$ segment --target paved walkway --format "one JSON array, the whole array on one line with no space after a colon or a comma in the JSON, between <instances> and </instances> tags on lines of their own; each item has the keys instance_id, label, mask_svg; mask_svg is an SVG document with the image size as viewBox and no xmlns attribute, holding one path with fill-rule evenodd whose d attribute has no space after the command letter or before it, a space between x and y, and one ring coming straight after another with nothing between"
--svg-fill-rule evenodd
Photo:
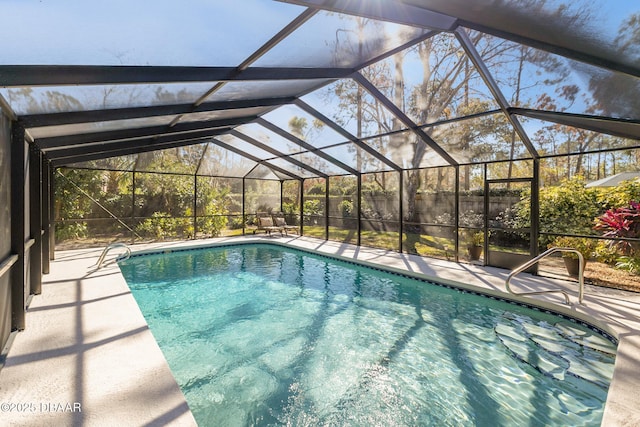
<instances>
[{"instance_id":1,"label":"paved walkway","mask_svg":"<svg viewBox=\"0 0 640 427\"><path fill-rule=\"evenodd\" d=\"M0 417L2 425L29 426L113 426L196 425L192 415L117 266L113 264L95 272L91 267L100 255L100 249L57 252L49 275L44 276L42 295L33 297L27 315L27 329L15 335L4 367L0 372L0 404L4 404ZM640 389L640 294L586 286L584 305L578 305L574 296L571 307L562 304L564 298L557 293L525 299L582 319L602 328L620 339L614 376L610 389L603 422L605 426L640 426L640 408L635 401ZM481 288L485 293L504 296L504 282L508 271L450 262L302 237L264 237L260 236L192 241L134 246L134 252L234 242L265 241L307 249L395 269L470 288ZM565 287L573 296L577 293L575 283L529 276L525 274L513 281L517 290Z\"/></svg>"},{"instance_id":2,"label":"paved walkway","mask_svg":"<svg viewBox=\"0 0 640 427\"><path fill-rule=\"evenodd\" d=\"M90 268L100 254L100 250L58 252L50 274L44 276L42 294L33 297L26 316L26 329L16 335L5 364L0 373L0 404L4 405L0 417L0 426L126 426L163 425L192 426L196 425L184 397L115 263L92 274Z\"/></svg>"}]
</instances>

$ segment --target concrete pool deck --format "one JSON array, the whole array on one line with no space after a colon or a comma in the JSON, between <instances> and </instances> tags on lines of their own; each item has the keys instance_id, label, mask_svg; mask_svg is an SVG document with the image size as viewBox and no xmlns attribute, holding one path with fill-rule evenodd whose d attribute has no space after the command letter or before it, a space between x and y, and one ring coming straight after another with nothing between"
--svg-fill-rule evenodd
<instances>
[{"instance_id":1,"label":"concrete pool deck","mask_svg":"<svg viewBox=\"0 0 640 427\"><path fill-rule=\"evenodd\" d=\"M27 312L27 329L13 335L4 367L0 371L1 424L13 426L48 426L52 425L97 426L127 425L146 426L163 425L190 426L196 423L170 370L117 266L113 263L95 272L92 267L102 252L102 248L57 252L49 274L44 276L42 294L33 297ZM572 307L565 306L561 294L548 294L532 297L510 297L572 315L604 329L620 340L613 379L610 388L602 426L640 426L640 406L636 403L640 389L640 294L586 286L584 305L577 305L577 287L576 283L522 274L513 281L515 290L566 288L572 297ZM130 246L134 252L208 246L213 244L241 242L271 242L373 264L450 283L479 288L486 293L505 297L504 281L509 272L505 270L446 261L304 237L274 237L252 236Z\"/></svg>"}]
</instances>

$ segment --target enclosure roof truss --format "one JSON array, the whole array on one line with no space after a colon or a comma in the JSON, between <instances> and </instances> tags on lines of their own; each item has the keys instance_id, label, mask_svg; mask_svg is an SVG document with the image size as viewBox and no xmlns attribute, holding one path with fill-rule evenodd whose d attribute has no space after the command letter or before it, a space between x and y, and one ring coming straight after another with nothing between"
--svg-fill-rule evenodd
<instances>
[{"instance_id":1,"label":"enclosure roof truss","mask_svg":"<svg viewBox=\"0 0 640 427\"><path fill-rule=\"evenodd\" d=\"M338 175L362 175L361 161L347 158L361 152L385 170L402 171L422 165L390 154L386 139L411 135L415 158L432 151L441 167L497 160L475 157L469 146L454 153L452 147L467 145L460 129L498 120L505 129L476 136L489 144L500 144L501 133L511 132L523 148L518 157L536 159L548 155L540 151L532 122L554 124L630 140L624 148L637 148L640 137L640 108L628 100L640 98L640 63L633 34L640 34L632 22L640 22L640 12L621 0L598 7L597 1L560 2L557 10L541 5L483 0L473 5L459 1L377 0L357 2L346 0L286 0L269 3L249 1L244 7L229 8L228 28L243 27L252 12L247 5L271 13L282 22L252 48L239 32L237 50L245 49L246 55L239 60L220 58L216 64L200 60L170 65L142 59L115 64L95 63L78 40L80 55L74 63L56 62L39 63L39 57L29 58L29 50L40 48L24 35L16 43L23 62L0 62L0 105L5 113L25 129L27 137L54 166L65 166L158 150L170 150L197 144L212 144L272 170L278 177L297 179ZM565 72L566 86L532 89L547 83L519 81L543 70L554 72L554 68ZM258 125L299 150L286 152L273 146L273 141L241 132L241 126ZM592 37L599 22L589 15L590 10L603 14L605 10L620 10L609 18L619 27L603 28L600 37ZM517 45L528 51L516 62L504 65L506 56L518 53ZM419 121L416 108L433 108L429 121ZM227 136L241 139L247 148L239 148L223 140ZM564 97L570 100L569 87L580 93L582 98L563 103ZM187 34L183 43L202 47L203 39L188 40ZM572 83L572 76L582 77L586 84ZM621 99L606 94L619 89ZM434 103L447 101L449 105L441 109ZM402 129L390 128L390 122L403 125ZM94 19L80 14L75 21ZM546 96L553 101L534 105ZM193 169L201 172L202 157ZM578 22L575 28L567 28L567 22ZM516 89L504 84L517 81ZM492 42L501 49L490 50ZM311 165L305 158L318 159ZM64 53L65 45L56 46Z\"/></svg>"}]
</instances>

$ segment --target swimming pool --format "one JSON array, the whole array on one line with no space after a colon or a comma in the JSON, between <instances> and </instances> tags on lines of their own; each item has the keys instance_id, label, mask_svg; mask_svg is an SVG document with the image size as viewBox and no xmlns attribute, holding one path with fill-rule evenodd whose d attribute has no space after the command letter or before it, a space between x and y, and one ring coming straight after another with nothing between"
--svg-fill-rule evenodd
<instances>
[{"instance_id":1,"label":"swimming pool","mask_svg":"<svg viewBox=\"0 0 640 427\"><path fill-rule=\"evenodd\" d=\"M491 425L599 425L613 368L615 345L588 327L551 314L305 252L261 244L136 256L119 265L195 416L200 425Z\"/></svg>"}]
</instances>

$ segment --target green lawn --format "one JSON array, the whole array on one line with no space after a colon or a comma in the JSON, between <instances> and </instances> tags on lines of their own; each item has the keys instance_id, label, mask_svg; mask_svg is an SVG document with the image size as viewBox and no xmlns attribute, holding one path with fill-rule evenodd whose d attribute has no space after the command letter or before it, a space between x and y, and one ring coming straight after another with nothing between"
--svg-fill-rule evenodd
<instances>
[{"instance_id":1,"label":"green lawn","mask_svg":"<svg viewBox=\"0 0 640 427\"><path fill-rule=\"evenodd\" d=\"M447 259L453 259L455 245L452 239L443 238L426 235L417 235L412 233L404 234L403 241L404 251L417 254L422 256L426 256ZM385 231L361 231L361 244L366 246L391 250L397 250L399 243L399 237L397 232ZM329 240L355 244L357 243L357 235L356 230L344 229L333 227L329 227ZM325 238L325 228L322 226L304 226L304 235L312 237ZM408 244L414 246L415 250L408 250Z\"/></svg>"}]
</instances>

